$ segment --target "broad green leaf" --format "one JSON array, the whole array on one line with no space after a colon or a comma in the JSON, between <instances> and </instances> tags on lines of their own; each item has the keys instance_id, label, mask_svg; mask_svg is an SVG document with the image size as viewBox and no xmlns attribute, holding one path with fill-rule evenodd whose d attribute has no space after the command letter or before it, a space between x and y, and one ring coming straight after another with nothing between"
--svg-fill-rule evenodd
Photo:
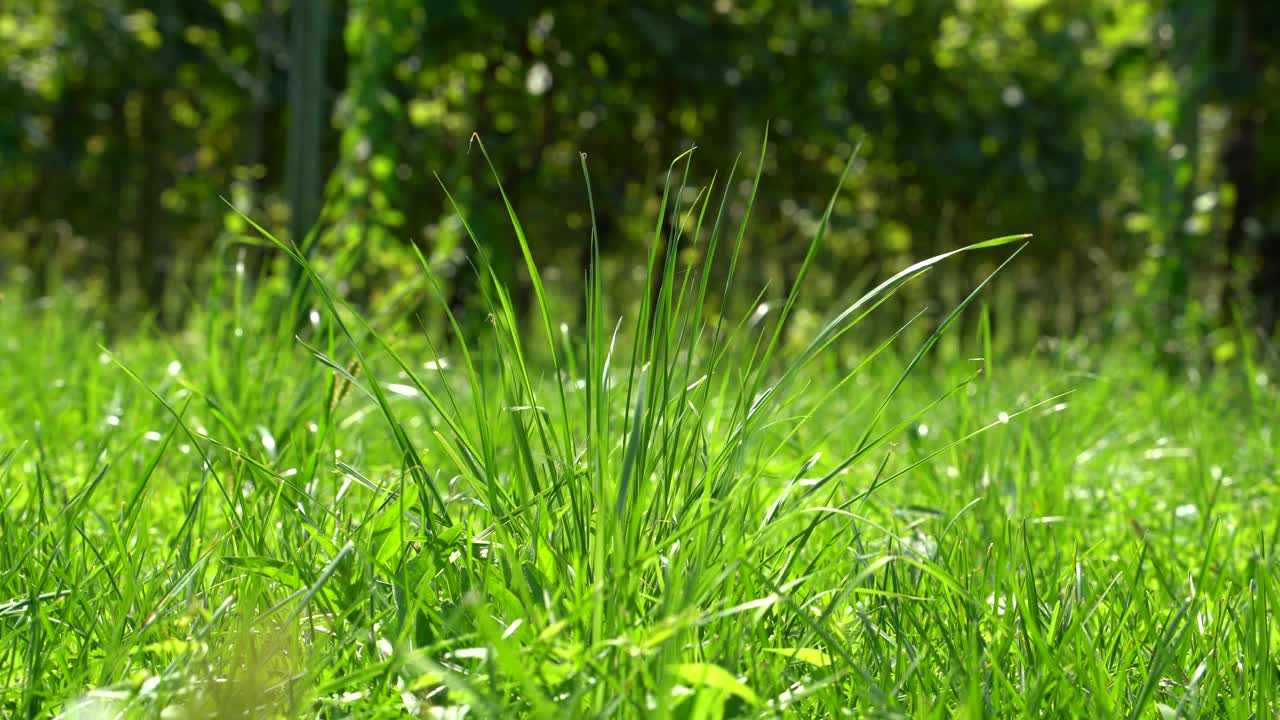
<instances>
[{"instance_id":1,"label":"broad green leaf","mask_svg":"<svg viewBox=\"0 0 1280 720\"><path fill-rule=\"evenodd\" d=\"M669 670L678 676L684 682L695 687L709 687L725 691L742 699L753 705L757 705L761 703L759 696L751 689L729 672L718 665L709 663L691 663L669 665Z\"/></svg>"},{"instance_id":2,"label":"broad green leaf","mask_svg":"<svg viewBox=\"0 0 1280 720\"><path fill-rule=\"evenodd\" d=\"M785 656L812 665L819 667L826 667L832 664L832 658L825 653L819 650L811 648L766 648L764 651Z\"/></svg>"}]
</instances>

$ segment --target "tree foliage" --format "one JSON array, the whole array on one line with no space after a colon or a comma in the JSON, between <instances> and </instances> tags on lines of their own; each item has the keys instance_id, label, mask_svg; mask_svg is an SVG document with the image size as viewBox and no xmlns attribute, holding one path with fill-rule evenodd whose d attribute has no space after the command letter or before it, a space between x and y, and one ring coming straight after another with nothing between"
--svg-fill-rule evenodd
<instances>
[{"instance_id":1,"label":"tree foliage","mask_svg":"<svg viewBox=\"0 0 1280 720\"><path fill-rule=\"evenodd\" d=\"M697 144L691 185L736 194L745 166L730 185L726 172L769 126L771 150L749 249L759 281L781 283L795 264L851 149L865 142L858 169L838 201L823 282L836 293L843 279L882 262L997 233L1036 231L1040 291L1055 288L1075 299L1068 314L1099 308L1107 291L1077 292L1080 274L1132 268L1138 290L1179 315L1190 302L1224 297L1250 277L1267 286L1280 214L1272 187L1280 174L1280 143L1262 129L1274 122L1280 56L1264 30L1277 11L1264 0L1078 0L1066 4L1037 0L722 0L672 3L362 0L325 3L279 0L65 0L0 8L0 103L12 110L0 118L0 242L40 278L67 272L105 278L116 296L161 299L174 284L198 283L201 260L246 230L218 196L283 232L309 227L317 173L327 178L317 243L353 259L344 287L365 299L386 291L408 272L413 242L461 298L471 291L470 244L438 184L446 184L501 272L519 276L497 189L469 150L474 132L484 140L541 256L566 274L581 272L589 223L578 154L589 157L606 255L626 288L626 269L649 237L659 182L671 157Z\"/></svg>"}]
</instances>

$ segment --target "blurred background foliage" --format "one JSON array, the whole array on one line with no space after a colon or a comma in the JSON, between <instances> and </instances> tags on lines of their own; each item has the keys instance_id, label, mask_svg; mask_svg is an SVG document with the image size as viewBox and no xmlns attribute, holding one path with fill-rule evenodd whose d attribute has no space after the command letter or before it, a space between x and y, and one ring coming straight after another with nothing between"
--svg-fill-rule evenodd
<instances>
[{"instance_id":1,"label":"blurred background foliage","mask_svg":"<svg viewBox=\"0 0 1280 720\"><path fill-rule=\"evenodd\" d=\"M1181 338L1230 322L1232 307L1271 327L1280 286L1280 67L1280 4L1267 0L770 0L525 2L517 0L0 0L0 273L37 296L68 280L110 299L125 318L149 314L176 325L218 267L241 261L266 283L290 281L279 255L252 245L252 232L219 196L281 236L305 236L354 301L372 304L420 280L411 244L421 249L459 309L477 289L470 244L441 187L450 191L500 271L521 288L513 234L495 184L470 138L478 132L553 283L575 302L591 230L579 153L587 154L611 286L619 303L635 295L669 160L696 144L689 185L729 191L729 218L740 218L761 139L769 126L769 154L746 242L752 284L783 296L849 153L862 141L858 165L838 201L827 253L807 296L817 308L903 261L986 237L1030 230L1038 237L1002 290L1041 332L1072 332L1092 318L1165 327ZM950 270L940 293L958 296L985 267Z\"/></svg>"}]
</instances>

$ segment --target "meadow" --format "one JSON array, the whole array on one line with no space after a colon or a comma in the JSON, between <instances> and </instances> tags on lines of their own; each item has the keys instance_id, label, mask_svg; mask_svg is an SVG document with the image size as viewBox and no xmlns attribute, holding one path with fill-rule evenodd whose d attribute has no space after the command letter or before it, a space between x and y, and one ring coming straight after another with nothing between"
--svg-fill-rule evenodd
<instances>
[{"instance_id":1,"label":"meadow","mask_svg":"<svg viewBox=\"0 0 1280 720\"><path fill-rule=\"evenodd\" d=\"M652 301L623 305L611 297L594 236L591 272L568 281L581 312L562 320L514 210L507 231L532 284L533 307L522 308L477 253L485 331L464 331L427 266L408 291L431 308L432 324L346 303L329 266L264 230L256 238L297 268L296 285L261 287L230 247L213 259L215 280L180 331L109 332L112 307L70 285L37 299L7 288L0 310L0 715L16 718L587 718L860 717L1259 718L1280 716L1275 429L1280 412L1274 349L1240 323L1210 362L1194 347L1172 367L1152 351L1157 329L1133 323L1119 333L1012 341L990 322L1003 276L1016 272L1024 236L998 238L952 252L990 257L999 268L959 304L926 312L903 301L899 289L937 283L956 256L921 257L840 304L805 295L808 270L823 262L825 217L781 302L737 302L763 289L735 287L746 225L728 223L714 187L682 206L676 178L661 204L643 277ZM695 263L659 247L700 249Z\"/></svg>"}]
</instances>

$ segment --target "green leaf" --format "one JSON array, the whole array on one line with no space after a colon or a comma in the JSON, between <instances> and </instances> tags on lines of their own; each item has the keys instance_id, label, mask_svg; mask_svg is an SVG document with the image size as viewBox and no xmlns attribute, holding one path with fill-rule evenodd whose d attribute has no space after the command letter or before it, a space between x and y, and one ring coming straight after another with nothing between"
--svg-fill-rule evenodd
<instances>
[{"instance_id":1,"label":"green leaf","mask_svg":"<svg viewBox=\"0 0 1280 720\"><path fill-rule=\"evenodd\" d=\"M732 674L718 665L707 663L693 663L691 664L676 664L669 666L669 670L681 678L683 682L695 687L708 687L725 691L736 696L753 705L760 705L761 701L757 694Z\"/></svg>"},{"instance_id":2,"label":"green leaf","mask_svg":"<svg viewBox=\"0 0 1280 720\"><path fill-rule=\"evenodd\" d=\"M833 661L831 657L822 651L812 648L766 648L765 651L785 656L812 665L819 667L826 667L832 664Z\"/></svg>"}]
</instances>

